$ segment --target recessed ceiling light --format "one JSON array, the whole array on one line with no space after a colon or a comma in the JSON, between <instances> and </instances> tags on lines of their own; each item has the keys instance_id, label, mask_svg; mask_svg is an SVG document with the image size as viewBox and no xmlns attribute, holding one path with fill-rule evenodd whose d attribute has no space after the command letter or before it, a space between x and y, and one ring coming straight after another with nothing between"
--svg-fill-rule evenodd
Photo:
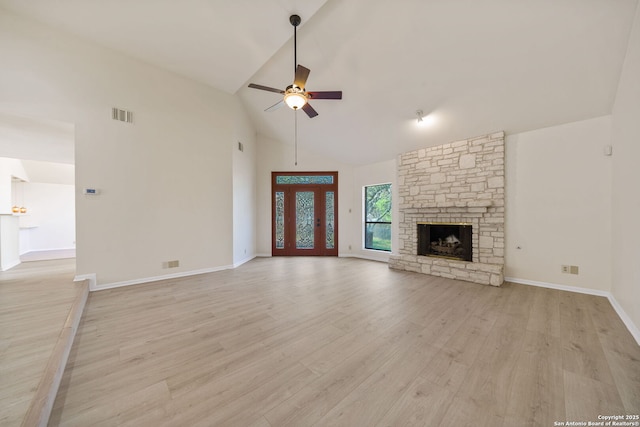
<instances>
[{"instance_id":1,"label":"recessed ceiling light","mask_svg":"<svg viewBox=\"0 0 640 427\"><path fill-rule=\"evenodd\" d=\"M417 121L417 126L422 127L430 127L437 121L435 116L433 112L425 116L423 111L422 110L418 110L416 111Z\"/></svg>"}]
</instances>

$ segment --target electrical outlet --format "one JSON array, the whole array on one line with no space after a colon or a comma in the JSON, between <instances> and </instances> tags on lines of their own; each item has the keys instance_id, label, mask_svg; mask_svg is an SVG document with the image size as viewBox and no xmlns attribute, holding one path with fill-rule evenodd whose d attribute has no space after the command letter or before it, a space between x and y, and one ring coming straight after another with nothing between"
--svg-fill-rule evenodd
<instances>
[{"instance_id":1,"label":"electrical outlet","mask_svg":"<svg viewBox=\"0 0 640 427\"><path fill-rule=\"evenodd\" d=\"M561 267L561 272L567 274L571 274L578 275L579 273L579 266L563 265Z\"/></svg>"},{"instance_id":2,"label":"electrical outlet","mask_svg":"<svg viewBox=\"0 0 640 427\"><path fill-rule=\"evenodd\" d=\"M171 260L173 261L168 261L162 262L162 268L174 268L179 267L179 260Z\"/></svg>"}]
</instances>

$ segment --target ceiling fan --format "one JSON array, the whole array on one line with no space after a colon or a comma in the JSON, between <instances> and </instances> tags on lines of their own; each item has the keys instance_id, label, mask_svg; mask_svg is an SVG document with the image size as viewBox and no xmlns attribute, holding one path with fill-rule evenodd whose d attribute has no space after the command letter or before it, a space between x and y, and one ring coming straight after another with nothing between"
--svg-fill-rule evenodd
<instances>
[{"instance_id":1,"label":"ceiling fan","mask_svg":"<svg viewBox=\"0 0 640 427\"><path fill-rule=\"evenodd\" d=\"M311 119L318 115L317 111L307 102L312 99L342 99L342 91L306 91L305 87L310 71L309 69L297 63L297 51L296 28L300 24L301 20L300 16L294 14L289 17L290 22L294 28L294 64L295 72L293 84L288 86L285 90L278 89L261 85L250 83L247 87L282 94L284 98L264 111L273 111L281 107L286 104L294 110L302 109Z\"/></svg>"}]
</instances>

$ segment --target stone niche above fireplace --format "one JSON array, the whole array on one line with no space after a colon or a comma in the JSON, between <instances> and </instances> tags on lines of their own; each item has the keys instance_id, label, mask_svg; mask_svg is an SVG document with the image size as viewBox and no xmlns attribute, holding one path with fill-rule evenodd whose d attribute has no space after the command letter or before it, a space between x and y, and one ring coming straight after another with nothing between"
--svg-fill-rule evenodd
<instances>
[{"instance_id":1,"label":"stone niche above fireplace","mask_svg":"<svg viewBox=\"0 0 640 427\"><path fill-rule=\"evenodd\" d=\"M504 132L497 133L419 150L400 155L398 160L399 242L397 254L391 256L389 262L391 268L404 270L498 286L504 281ZM434 235L431 229L427 237L424 225L439 224L444 227ZM464 225L464 230L454 229L453 225ZM468 249L462 249L462 240ZM463 236L455 233L468 233Z\"/></svg>"}]
</instances>

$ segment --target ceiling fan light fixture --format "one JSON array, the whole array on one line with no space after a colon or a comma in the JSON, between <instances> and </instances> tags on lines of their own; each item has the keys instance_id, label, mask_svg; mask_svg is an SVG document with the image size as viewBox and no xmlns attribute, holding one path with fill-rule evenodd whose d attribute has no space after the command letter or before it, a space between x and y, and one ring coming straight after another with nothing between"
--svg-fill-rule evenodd
<instances>
[{"instance_id":1,"label":"ceiling fan light fixture","mask_svg":"<svg viewBox=\"0 0 640 427\"><path fill-rule=\"evenodd\" d=\"M307 99L303 92L299 92L294 89L294 90L289 91L285 94L284 99L285 102L291 109L296 110L303 107L307 103Z\"/></svg>"}]
</instances>

